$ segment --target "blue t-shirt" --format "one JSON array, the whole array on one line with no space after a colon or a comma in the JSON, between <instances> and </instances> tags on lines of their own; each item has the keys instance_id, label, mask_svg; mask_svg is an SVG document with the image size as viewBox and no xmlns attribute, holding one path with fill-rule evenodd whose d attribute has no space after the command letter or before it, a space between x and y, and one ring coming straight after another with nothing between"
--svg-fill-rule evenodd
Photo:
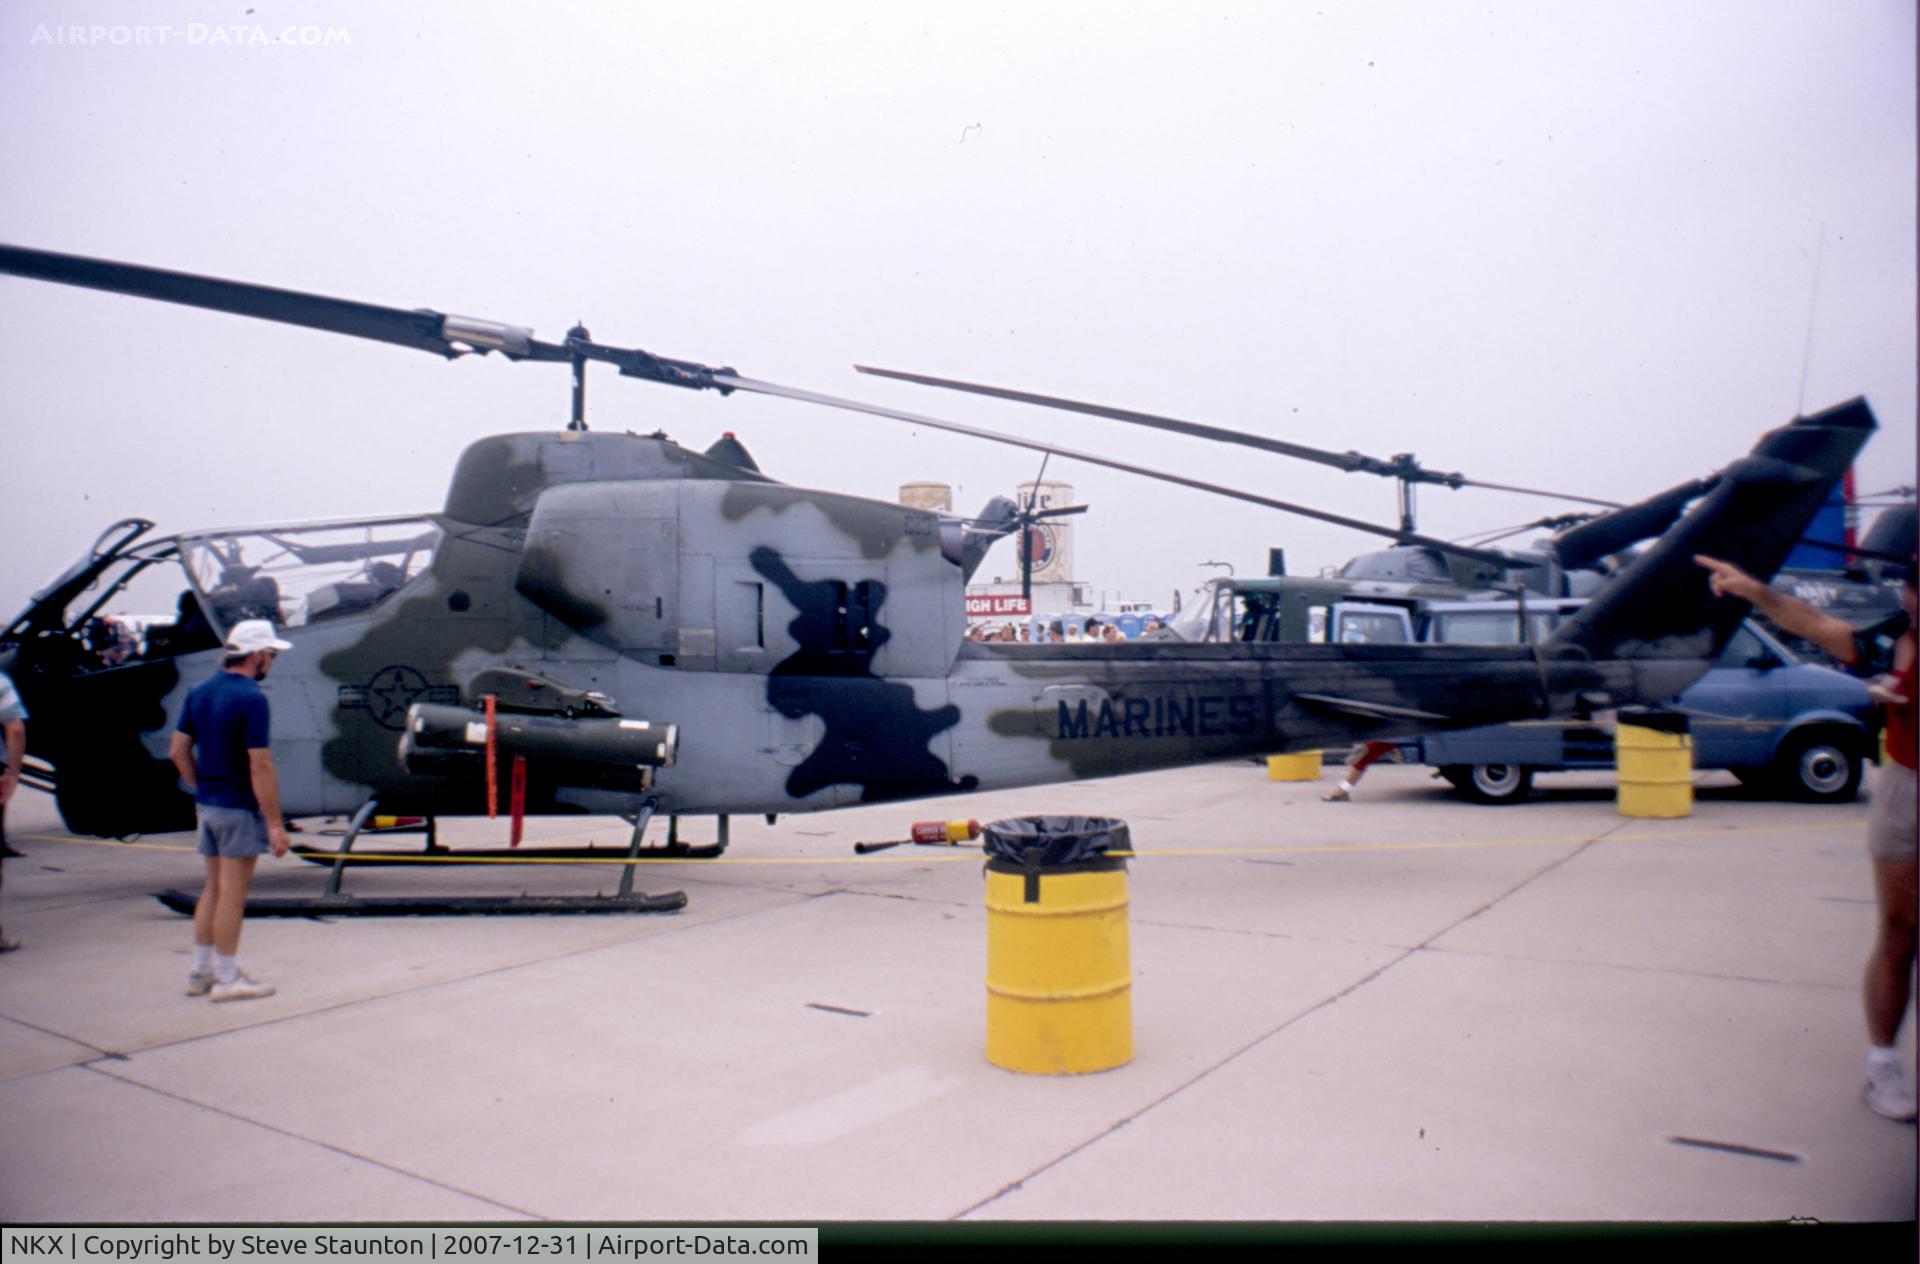
<instances>
[{"instance_id":1,"label":"blue t-shirt","mask_svg":"<svg viewBox=\"0 0 1920 1264\"><path fill-rule=\"evenodd\" d=\"M267 698L254 679L224 669L189 692L177 730L194 741L197 773L197 803L257 811L258 805L252 789L249 751L269 748L270 715Z\"/></svg>"}]
</instances>

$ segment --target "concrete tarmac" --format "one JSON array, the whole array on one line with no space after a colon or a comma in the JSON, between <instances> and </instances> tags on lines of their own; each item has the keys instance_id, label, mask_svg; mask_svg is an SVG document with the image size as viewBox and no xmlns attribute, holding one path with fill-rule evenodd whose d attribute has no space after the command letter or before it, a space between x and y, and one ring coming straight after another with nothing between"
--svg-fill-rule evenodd
<instances>
[{"instance_id":1,"label":"concrete tarmac","mask_svg":"<svg viewBox=\"0 0 1920 1264\"><path fill-rule=\"evenodd\" d=\"M184 996L191 927L149 894L200 882L186 834L115 843L67 836L45 795L24 791L8 811L9 833L28 858L6 861L0 920L24 950L0 957L0 1221L20 1223L609 1220L653 1223L997 1220L1904 1221L1916 1216L1916 1131L1865 1108L1859 984L1873 913L1862 804L1822 807L1748 799L1725 774L1700 774L1693 815L1669 822L1621 818L1607 775L1550 776L1528 805L1476 808L1417 768L1377 767L1348 805L1319 801L1332 782L1281 784L1242 760L1170 773L815 815L737 819L722 860L643 864L636 889L686 891L688 908L668 915L250 921L241 963L281 989L272 998L220 1005ZM1139 853L1130 870L1135 1059L1118 1070L1064 1079L1009 1073L984 1061L986 919L979 852L908 847L857 858L854 841L900 837L915 819L1103 814L1127 820ZM361 895L613 891L613 865L354 870L346 888ZM617 820L532 821L529 843L624 845ZM292 859L262 862L255 895L317 895L326 871ZM442 840L504 848L505 821L448 824ZM708 820L682 822L688 842L712 838Z\"/></svg>"}]
</instances>

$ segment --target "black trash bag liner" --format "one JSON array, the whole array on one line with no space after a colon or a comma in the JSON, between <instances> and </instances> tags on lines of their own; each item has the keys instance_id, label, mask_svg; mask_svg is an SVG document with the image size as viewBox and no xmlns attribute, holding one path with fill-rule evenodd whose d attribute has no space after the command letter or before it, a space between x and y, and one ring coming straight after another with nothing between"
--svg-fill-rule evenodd
<instances>
[{"instance_id":1,"label":"black trash bag liner","mask_svg":"<svg viewBox=\"0 0 1920 1264\"><path fill-rule=\"evenodd\" d=\"M1618 725L1636 727L1669 734L1687 734L1691 731L1689 717L1686 713L1665 711L1623 711L1618 716Z\"/></svg>"},{"instance_id":2,"label":"black trash bag liner","mask_svg":"<svg viewBox=\"0 0 1920 1264\"><path fill-rule=\"evenodd\" d=\"M1110 852L1131 853L1129 826L1117 818L1065 815L1009 818L988 823L983 828L985 853L991 858L1030 868L1063 866L1102 859Z\"/></svg>"}]
</instances>

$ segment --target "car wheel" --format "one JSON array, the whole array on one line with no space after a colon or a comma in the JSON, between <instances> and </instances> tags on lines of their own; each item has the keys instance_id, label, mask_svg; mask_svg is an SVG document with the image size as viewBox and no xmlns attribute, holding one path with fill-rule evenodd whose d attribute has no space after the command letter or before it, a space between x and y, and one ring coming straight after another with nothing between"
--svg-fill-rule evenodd
<instances>
[{"instance_id":1,"label":"car wheel","mask_svg":"<svg viewBox=\"0 0 1920 1264\"><path fill-rule=\"evenodd\" d=\"M1816 731L1792 736L1783 744L1776 763L1776 781L1785 796L1807 802L1834 803L1851 801L1857 794L1863 771L1862 757L1854 744L1831 732Z\"/></svg>"},{"instance_id":2,"label":"car wheel","mask_svg":"<svg viewBox=\"0 0 1920 1264\"><path fill-rule=\"evenodd\" d=\"M1476 803L1498 805L1514 803L1524 800L1531 791L1532 769L1510 764L1452 765L1442 769L1443 775L1467 798Z\"/></svg>"}]
</instances>

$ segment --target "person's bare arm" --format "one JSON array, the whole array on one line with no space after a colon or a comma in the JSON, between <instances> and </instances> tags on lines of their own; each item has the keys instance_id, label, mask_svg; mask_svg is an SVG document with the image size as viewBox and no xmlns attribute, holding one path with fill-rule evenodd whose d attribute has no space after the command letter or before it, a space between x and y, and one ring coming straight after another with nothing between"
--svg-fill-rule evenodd
<instances>
[{"instance_id":1,"label":"person's bare arm","mask_svg":"<svg viewBox=\"0 0 1920 1264\"><path fill-rule=\"evenodd\" d=\"M197 767L193 752L193 740L184 733L176 731L171 737L169 755L171 761L178 771L182 781L190 793L197 790Z\"/></svg>"},{"instance_id":2,"label":"person's bare arm","mask_svg":"<svg viewBox=\"0 0 1920 1264\"><path fill-rule=\"evenodd\" d=\"M1852 664L1857 654L1853 627L1843 620L1824 613L1800 599L1778 592L1733 564L1703 555L1696 555L1694 560L1709 572L1711 590L1715 596L1731 596L1748 601L1754 609L1784 631L1813 643L1842 663Z\"/></svg>"},{"instance_id":3,"label":"person's bare arm","mask_svg":"<svg viewBox=\"0 0 1920 1264\"><path fill-rule=\"evenodd\" d=\"M250 749L248 753L251 785L261 815L266 825L271 852L276 858L285 855L290 845L278 796L277 772L269 749Z\"/></svg>"}]
</instances>

